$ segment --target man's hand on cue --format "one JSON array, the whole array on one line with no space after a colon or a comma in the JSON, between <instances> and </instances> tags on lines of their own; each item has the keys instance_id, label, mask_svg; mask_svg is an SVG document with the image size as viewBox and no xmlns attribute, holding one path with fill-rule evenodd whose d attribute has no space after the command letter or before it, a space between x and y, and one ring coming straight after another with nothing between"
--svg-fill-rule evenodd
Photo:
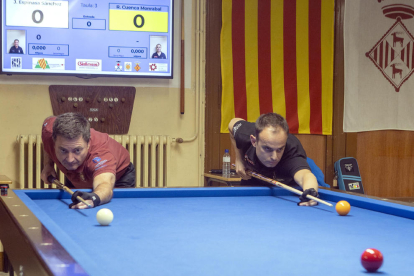
<instances>
[{"instance_id":1,"label":"man's hand on cue","mask_svg":"<svg viewBox=\"0 0 414 276\"><path fill-rule=\"evenodd\" d=\"M251 179L251 176L246 173L248 171L245 166L243 161L240 162L239 163L237 159L235 163L235 168L236 172L243 180L247 180Z\"/></svg>"},{"instance_id":2,"label":"man's hand on cue","mask_svg":"<svg viewBox=\"0 0 414 276\"><path fill-rule=\"evenodd\" d=\"M82 202L77 198L78 196L83 199L89 204L90 204L92 208L97 206L100 204L100 200L99 196L95 193L91 192L89 193L87 192L77 191L75 192L74 192L71 198L72 202L74 202L69 205L69 208L74 209L84 209L89 208L87 205Z\"/></svg>"},{"instance_id":3,"label":"man's hand on cue","mask_svg":"<svg viewBox=\"0 0 414 276\"><path fill-rule=\"evenodd\" d=\"M53 179L56 179L57 177L57 175L53 165L49 163L48 163L46 164L45 164L43 169L41 173L41 179L47 184L53 184ZM52 178L52 183L49 179L50 175Z\"/></svg>"},{"instance_id":4,"label":"man's hand on cue","mask_svg":"<svg viewBox=\"0 0 414 276\"><path fill-rule=\"evenodd\" d=\"M318 203L317 201L308 199L306 196L309 195L316 197L318 197L318 194L314 188L309 188L311 189L306 189L303 193L299 198L301 201L297 204L300 206L313 206L318 205Z\"/></svg>"},{"instance_id":5,"label":"man's hand on cue","mask_svg":"<svg viewBox=\"0 0 414 276\"><path fill-rule=\"evenodd\" d=\"M82 202L78 202L80 203L76 204L72 205L73 204L73 203L69 205L71 205L73 206L69 207L72 209L88 209L89 207L85 204ZM91 207L91 208L95 207L93 205L93 201L91 200L84 200L93 207Z\"/></svg>"}]
</instances>

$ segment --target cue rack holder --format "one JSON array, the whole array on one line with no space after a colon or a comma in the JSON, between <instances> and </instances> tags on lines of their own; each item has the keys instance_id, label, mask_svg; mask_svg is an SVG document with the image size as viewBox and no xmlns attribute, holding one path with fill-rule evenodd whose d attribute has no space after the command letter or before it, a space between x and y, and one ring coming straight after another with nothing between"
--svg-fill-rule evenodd
<instances>
[{"instance_id":1,"label":"cue rack holder","mask_svg":"<svg viewBox=\"0 0 414 276\"><path fill-rule=\"evenodd\" d=\"M69 112L81 113L89 120L91 127L98 131L110 134L128 134L136 91L135 87L109 86L83 86L61 85L51 85L49 88L49 93L54 116Z\"/></svg>"}]
</instances>

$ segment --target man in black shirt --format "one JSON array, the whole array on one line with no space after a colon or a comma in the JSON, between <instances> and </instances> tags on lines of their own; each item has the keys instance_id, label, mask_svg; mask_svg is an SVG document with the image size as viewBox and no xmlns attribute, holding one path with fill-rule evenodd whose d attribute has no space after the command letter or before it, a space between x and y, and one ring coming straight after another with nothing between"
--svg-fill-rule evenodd
<instances>
[{"instance_id":1,"label":"man in black shirt","mask_svg":"<svg viewBox=\"0 0 414 276\"><path fill-rule=\"evenodd\" d=\"M300 198L301 202L297 205L306 206L312 206L317 205L317 202L306 198L306 195L318 196L318 184L316 178L312 173L306 159L306 153L300 142L294 135L290 134L287 122L281 115L274 113L260 115L255 124L239 118L232 119L229 124L229 129L232 145L236 153L236 171L242 179L242 184L247 184L251 185L260 184L259 180L252 178L246 174L246 169L254 171L288 185L293 185L297 184L303 189L304 193Z\"/></svg>"},{"instance_id":2,"label":"man in black shirt","mask_svg":"<svg viewBox=\"0 0 414 276\"><path fill-rule=\"evenodd\" d=\"M155 58L162 59L166 59L166 57L164 53L162 52L161 51L161 44L157 44L156 47L156 51L157 52L153 53L152 57L153 59Z\"/></svg>"},{"instance_id":3,"label":"man in black shirt","mask_svg":"<svg viewBox=\"0 0 414 276\"><path fill-rule=\"evenodd\" d=\"M16 39L14 41L14 46L11 47L9 51L9 53L14 54L24 54L23 51L24 50L20 47L19 46L19 41L20 40Z\"/></svg>"}]
</instances>

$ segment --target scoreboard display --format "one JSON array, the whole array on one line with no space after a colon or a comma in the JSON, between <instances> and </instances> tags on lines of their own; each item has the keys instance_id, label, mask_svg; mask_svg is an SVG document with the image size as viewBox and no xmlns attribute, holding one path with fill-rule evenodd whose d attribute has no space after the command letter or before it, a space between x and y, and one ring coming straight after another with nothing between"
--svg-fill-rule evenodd
<instances>
[{"instance_id":1,"label":"scoreboard display","mask_svg":"<svg viewBox=\"0 0 414 276\"><path fill-rule=\"evenodd\" d=\"M46 0L1 0L1 74L30 74L77 75L82 77L111 76L172 78L173 46L173 0Z\"/></svg>"}]
</instances>

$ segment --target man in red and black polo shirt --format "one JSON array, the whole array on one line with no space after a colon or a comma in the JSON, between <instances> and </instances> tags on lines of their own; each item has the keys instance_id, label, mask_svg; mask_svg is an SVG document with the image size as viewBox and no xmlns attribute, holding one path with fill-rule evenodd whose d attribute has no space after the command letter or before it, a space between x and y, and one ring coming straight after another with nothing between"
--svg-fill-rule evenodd
<instances>
[{"instance_id":1,"label":"man in red and black polo shirt","mask_svg":"<svg viewBox=\"0 0 414 276\"><path fill-rule=\"evenodd\" d=\"M48 176L56 177L56 172L54 169L54 163L66 175L66 186L79 189L91 188L94 190L91 193L76 191L72 197L73 203L68 207L83 209L88 207L76 199L78 195L95 207L110 201L113 195L113 187L135 187L135 170L133 165L130 161L130 157L128 151L120 144L108 136L108 134L99 132L90 127L89 121L83 116L77 113L66 113L55 117L49 117L44 121L42 129L42 137L45 153L45 158L44 167L41 174L41 178L45 183L49 183Z\"/></svg>"}]
</instances>

